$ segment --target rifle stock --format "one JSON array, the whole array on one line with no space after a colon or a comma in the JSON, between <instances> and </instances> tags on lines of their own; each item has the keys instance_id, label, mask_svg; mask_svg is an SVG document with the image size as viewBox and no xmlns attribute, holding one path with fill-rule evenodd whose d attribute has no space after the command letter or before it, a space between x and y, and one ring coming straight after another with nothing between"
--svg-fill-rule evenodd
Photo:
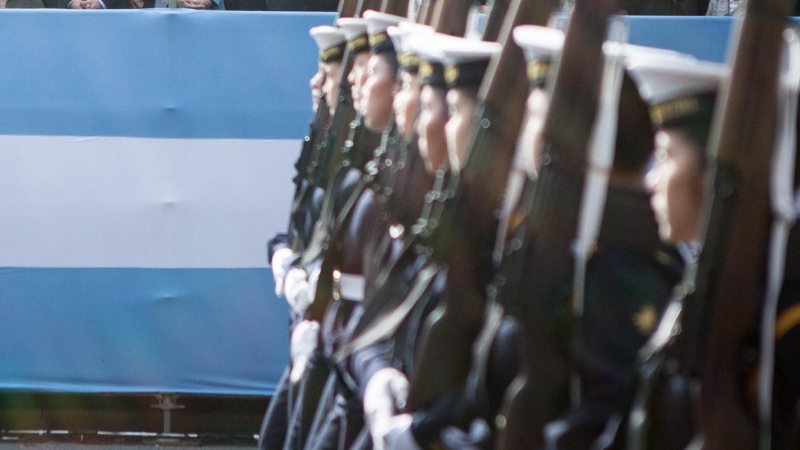
<instances>
[{"instance_id":1,"label":"rifle stock","mask_svg":"<svg viewBox=\"0 0 800 450\"><path fill-rule=\"evenodd\" d=\"M309 127L309 131L302 144L301 151L295 166L297 172L294 179L295 187L287 230L290 244L295 252L303 251L308 243L308 226L305 222L306 211L310 205L312 195L317 186L314 185L312 176L315 163L312 161L313 149L318 145L324 133L325 126L330 117L326 101L322 98L319 104L313 120Z\"/></svg>"},{"instance_id":2,"label":"rifle stock","mask_svg":"<svg viewBox=\"0 0 800 450\"><path fill-rule=\"evenodd\" d=\"M473 3L472 0L452 0L448 1L440 1L435 4L431 19L431 25L437 32L454 36L464 36L466 29L467 16Z\"/></svg>"},{"instance_id":3,"label":"rifle stock","mask_svg":"<svg viewBox=\"0 0 800 450\"><path fill-rule=\"evenodd\" d=\"M511 32L514 26L529 23L544 24L556 5L550 1L514 0L509 8L500 40L504 48L490 63L479 93L477 112L473 122L468 160L460 174L452 176L447 186L436 197L437 204L431 217L425 223L428 229L422 231L437 260L448 264L447 288L443 303L429 318L427 332L412 380L408 403L411 410L421 407L451 389L464 383L470 369L471 347L482 325L484 306L484 287L490 279L492 264L492 249L497 223L494 212L499 207L524 112L527 87L522 50L512 41Z\"/></svg>"},{"instance_id":4,"label":"rifle stock","mask_svg":"<svg viewBox=\"0 0 800 450\"><path fill-rule=\"evenodd\" d=\"M508 0L495 0L492 5L486 25L486 27L484 31L483 40L492 41L496 41L499 35L511 2Z\"/></svg>"},{"instance_id":5,"label":"rifle stock","mask_svg":"<svg viewBox=\"0 0 800 450\"><path fill-rule=\"evenodd\" d=\"M403 17L407 17L408 13L409 4L409 0L383 0L383 1L380 7L380 11L385 13Z\"/></svg>"},{"instance_id":6,"label":"rifle stock","mask_svg":"<svg viewBox=\"0 0 800 450\"><path fill-rule=\"evenodd\" d=\"M568 293L573 268L571 245L576 235L583 188L586 156L598 106L600 76L603 63L602 44L605 38L608 18L618 9L614 0L589 2L578 0L570 20L557 72L545 125L542 164L534 192L530 213L526 218L527 244L523 254L526 277L515 297L500 298L509 313L518 315L523 324L523 346L522 369L506 394L504 412L498 425L501 430L497 444L500 449L537 448L543 444L543 426L565 409L568 403L568 340L561 335L554 319L569 317Z\"/></svg>"},{"instance_id":7,"label":"rifle stock","mask_svg":"<svg viewBox=\"0 0 800 450\"><path fill-rule=\"evenodd\" d=\"M782 52L782 35L795 2L791 0L749 0L733 60L731 80L717 106L724 108L711 143L711 149L716 152L716 165L712 169L713 184L709 184L706 197L707 233L698 268L698 289L687 300L685 330L699 345L687 357L696 359L701 381L699 414L704 447L711 450L733 448L756 448L758 431L752 413L745 404L743 367L748 365L746 342L758 333L759 308L763 297L763 282L772 216L770 209L770 174L778 120L778 86Z\"/></svg>"},{"instance_id":8,"label":"rifle stock","mask_svg":"<svg viewBox=\"0 0 800 450\"><path fill-rule=\"evenodd\" d=\"M359 1L357 0L341 0L337 9L339 17L351 17L355 16Z\"/></svg>"},{"instance_id":9,"label":"rifle stock","mask_svg":"<svg viewBox=\"0 0 800 450\"><path fill-rule=\"evenodd\" d=\"M442 0L422 0L418 14L418 23L428 25L432 25L433 15L437 2L438 1L444 1Z\"/></svg>"}]
</instances>

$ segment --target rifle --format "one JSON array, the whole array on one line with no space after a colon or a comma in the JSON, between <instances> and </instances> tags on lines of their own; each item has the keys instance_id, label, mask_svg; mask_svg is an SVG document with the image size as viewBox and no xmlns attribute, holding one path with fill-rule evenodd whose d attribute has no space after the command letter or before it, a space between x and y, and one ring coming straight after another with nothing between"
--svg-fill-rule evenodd
<instances>
[{"instance_id":1,"label":"rifle","mask_svg":"<svg viewBox=\"0 0 800 450\"><path fill-rule=\"evenodd\" d=\"M542 165L533 195L530 213L526 218L527 246L522 254L526 276L516 296L500 298L508 314L517 315L523 324L523 351L521 371L506 393L504 416L500 415L498 449L537 448L543 441L543 426L567 407L569 374L567 364L568 346L553 320L559 317L569 317L569 305L565 302L572 274L571 247L577 231L583 188L586 157L597 111L600 72L603 62L601 47L605 37L608 18L618 9L615 0L591 1L578 0L566 33L564 46L558 66L543 136Z\"/></svg>"},{"instance_id":2,"label":"rifle","mask_svg":"<svg viewBox=\"0 0 800 450\"><path fill-rule=\"evenodd\" d=\"M341 0L339 4L337 9L338 13L338 17L355 17L359 1L355 0Z\"/></svg>"},{"instance_id":3,"label":"rifle","mask_svg":"<svg viewBox=\"0 0 800 450\"><path fill-rule=\"evenodd\" d=\"M490 280L493 241L498 223L493 213L499 207L524 112L527 88L524 57L520 48L512 41L511 32L514 26L529 23L544 24L557 5L548 0L515 0L510 3L499 41L503 46L501 53L491 61L480 89L469 147L469 155L464 168L457 174L452 174L448 183L432 198L431 216L423 219L414 227L436 259L448 265L447 291L443 303L429 318L427 333L412 379L408 402L409 410L418 409L449 390L464 383L470 368L471 346L481 327L484 307L483 287Z\"/></svg>"},{"instance_id":4,"label":"rifle","mask_svg":"<svg viewBox=\"0 0 800 450\"><path fill-rule=\"evenodd\" d=\"M409 0L383 0L380 7L380 11L391 15L406 17L408 14L409 4Z\"/></svg>"},{"instance_id":5,"label":"rifle","mask_svg":"<svg viewBox=\"0 0 800 450\"><path fill-rule=\"evenodd\" d=\"M439 0L422 0L420 5L419 10L417 17L417 22L423 24L428 25L432 24L433 17L433 13L435 9L436 5Z\"/></svg>"},{"instance_id":6,"label":"rifle","mask_svg":"<svg viewBox=\"0 0 800 450\"><path fill-rule=\"evenodd\" d=\"M319 103L315 116L309 128L309 132L304 139L299 157L294 166L297 172L293 180L295 189L291 206L288 228L288 240L294 252L302 252L308 243L310 232L306 219L306 212L311 204L313 195L316 187L311 180L314 165L311 160L312 149L318 145L323 133L326 124L330 118L327 103L323 97Z\"/></svg>"},{"instance_id":7,"label":"rifle","mask_svg":"<svg viewBox=\"0 0 800 450\"><path fill-rule=\"evenodd\" d=\"M639 391L629 433L629 445L638 448L667 448L672 442L660 433L664 426L676 422L670 413L656 410L653 403L697 402L698 423L685 423L683 428L695 428L695 437L707 449L771 447L771 386L775 313L762 299L770 236L770 176L779 120L778 103L797 97L797 80L792 80L794 92L779 92L782 39L794 1L756 0L748 4L735 47L731 78L717 103L709 149L714 159L708 170L703 222L705 241L695 272L688 272L677 292L682 295L671 304L672 314L661 323L665 333L679 331L665 349L656 349L642 367L643 386ZM746 378L755 371L759 314L762 318L760 393L758 415L747 402ZM669 389L668 385L687 384L693 381L700 384L699 398ZM784 221L776 209L776 222ZM667 359L672 367L665 369Z\"/></svg>"},{"instance_id":8,"label":"rifle","mask_svg":"<svg viewBox=\"0 0 800 450\"><path fill-rule=\"evenodd\" d=\"M695 292L686 299L683 331L692 343L686 347L691 373L698 369L701 385L699 412L704 449L755 448L758 431L743 400L743 369L748 363L746 341L757 333L772 214L770 210L770 175L778 121L779 79L783 33L788 23L786 18L794 8L793 0L755 0L748 3L733 61L731 80L718 106L723 108L714 129L710 149L715 152L715 163L711 168L705 206L706 234L703 251L699 260ZM769 448L769 409L761 411L761 448ZM774 327L774 317L767 327ZM772 355L761 355L771 360Z\"/></svg>"}]
</instances>

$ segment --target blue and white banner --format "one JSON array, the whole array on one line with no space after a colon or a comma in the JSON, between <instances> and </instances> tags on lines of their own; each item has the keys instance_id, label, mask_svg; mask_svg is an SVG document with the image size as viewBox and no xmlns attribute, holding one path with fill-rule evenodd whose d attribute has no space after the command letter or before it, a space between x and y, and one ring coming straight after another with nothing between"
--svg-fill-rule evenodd
<instances>
[{"instance_id":1,"label":"blue and white banner","mask_svg":"<svg viewBox=\"0 0 800 450\"><path fill-rule=\"evenodd\" d=\"M271 233L286 228L294 163L311 114L308 80L316 70L316 50L307 29L332 22L333 14L285 14L173 11L8 11L0 13L0 41L14 44L0 46L3 75L0 80L0 312L0 389L70 392L166 392L255 395L270 395L288 357L288 310L276 297L265 255L265 241Z\"/></svg>"}]
</instances>

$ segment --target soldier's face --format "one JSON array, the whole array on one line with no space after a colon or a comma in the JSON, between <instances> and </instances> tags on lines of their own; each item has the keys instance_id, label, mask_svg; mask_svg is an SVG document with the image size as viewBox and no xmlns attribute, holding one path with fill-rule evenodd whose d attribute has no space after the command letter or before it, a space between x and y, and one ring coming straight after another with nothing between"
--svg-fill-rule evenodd
<instances>
[{"instance_id":1,"label":"soldier's face","mask_svg":"<svg viewBox=\"0 0 800 450\"><path fill-rule=\"evenodd\" d=\"M396 81L387 62L383 56L373 55L370 59L367 68L367 78L361 90L360 111L363 116L365 126L371 130L378 132L384 130L388 125L391 117L393 100L396 89Z\"/></svg>"},{"instance_id":2,"label":"soldier's face","mask_svg":"<svg viewBox=\"0 0 800 450\"><path fill-rule=\"evenodd\" d=\"M325 80L324 71L321 65L320 65L317 72L315 74L310 80L309 84L311 89L312 104L312 108L315 113L318 109L323 90L322 88Z\"/></svg>"},{"instance_id":3,"label":"soldier's face","mask_svg":"<svg viewBox=\"0 0 800 450\"><path fill-rule=\"evenodd\" d=\"M404 71L401 75L400 91L395 95L393 104L395 117L395 123L401 136L407 139L411 137L412 126L414 122L414 116L418 107L420 91L420 83L417 76Z\"/></svg>"},{"instance_id":4,"label":"soldier's face","mask_svg":"<svg viewBox=\"0 0 800 450\"><path fill-rule=\"evenodd\" d=\"M460 170L467 157L467 141L471 130L472 120L476 102L472 94L468 93L461 89L450 89L447 95L447 103L450 116L445 128L450 166L453 170Z\"/></svg>"},{"instance_id":5,"label":"soldier's face","mask_svg":"<svg viewBox=\"0 0 800 450\"><path fill-rule=\"evenodd\" d=\"M530 92L527 102L527 112L525 121L519 141L517 153L518 162L526 172L532 175L537 174L540 164L543 131L549 102L549 98L545 90L541 88L535 88Z\"/></svg>"},{"instance_id":6,"label":"soldier's face","mask_svg":"<svg viewBox=\"0 0 800 450\"><path fill-rule=\"evenodd\" d=\"M646 176L646 183L651 192L651 205L654 211L662 240L669 243L696 241L699 237L700 216L703 199L704 176L701 166L700 153L686 136L678 130L661 130L656 135L655 163Z\"/></svg>"},{"instance_id":7,"label":"soldier's face","mask_svg":"<svg viewBox=\"0 0 800 450\"><path fill-rule=\"evenodd\" d=\"M334 114L339 89L338 80L341 67L341 63L339 62L323 63L324 80L322 87L323 94L328 105L330 114Z\"/></svg>"},{"instance_id":8,"label":"soldier's face","mask_svg":"<svg viewBox=\"0 0 800 450\"><path fill-rule=\"evenodd\" d=\"M355 110L360 110L360 104L361 90L366 79L367 69L367 65L370 58L370 53L365 51L357 53L350 72L348 75L348 82L350 86Z\"/></svg>"},{"instance_id":9,"label":"soldier's face","mask_svg":"<svg viewBox=\"0 0 800 450\"><path fill-rule=\"evenodd\" d=\"M442 165L447 157L447 144L445 134L445 125L447 121L447 108L444 90L425 85L421 88L420 99L420 113L417 121L418 147L420 154L424 161L426 169L430 174L434 174Z\"/></svg>"}]
</instances>

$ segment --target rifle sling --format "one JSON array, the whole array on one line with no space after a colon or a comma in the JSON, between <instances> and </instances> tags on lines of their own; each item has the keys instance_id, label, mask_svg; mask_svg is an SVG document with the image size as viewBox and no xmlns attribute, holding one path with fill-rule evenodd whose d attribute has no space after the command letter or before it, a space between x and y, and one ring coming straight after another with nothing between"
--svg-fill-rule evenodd
<instances>
[{"instance_id":1,"label":"rifle sling","mask_svg":"<svg viewBox=\"0 0 800 450\"><path fill-rule=\"evenodd\" d=\"M436 262L430 262L420 272L416 278L408 294L402 302L388 313L374 321L365 331L355 338L344 348L336 354L334 359L338 363L357 351L380 341L390 338L413 309L429 286L435 275L441 268Z\"/></svg>"}]
</instances>

